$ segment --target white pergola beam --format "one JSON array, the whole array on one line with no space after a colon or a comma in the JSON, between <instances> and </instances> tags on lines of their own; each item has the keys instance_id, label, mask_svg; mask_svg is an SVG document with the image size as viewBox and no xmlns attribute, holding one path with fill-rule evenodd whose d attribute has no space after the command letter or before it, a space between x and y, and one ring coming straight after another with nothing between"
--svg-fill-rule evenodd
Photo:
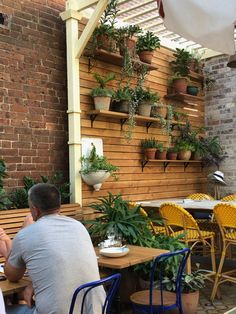
<instances>
[{"instance_id":1,"label":"white pergola beam","mask_svg":"<svg viewBox=\"0 0 236 314\"><path fill-rule=\"evenodd\" d=\"M160 20L156 22L145 26L143 27L141 27L145 30L149 29L156 26L163 24L163 22L164 21Z\"/></svg>"},{"instance_id":2,"label":"white pergola beam","mask_svg":"<svg viewBox=\"0 0 236 314\"><path fill-rule=\"evenodd\" d=\"M67 1L66 2L66 10L72 9L76 11L81 11L90 7L98 2L100 0L69 0Z\"/></svg>"},{"instance_id":3,"label":"white pergola beam","mask_svg":"<svg viewBox=\"0 0 236 314\"><path fill-rule=\"evenodd\" d=\"M122 21L126 22L130 20L134 19L143 15L145 15L154 11L154 9L152 8L145 10L141 12L133 14L134 15L129 15L129 16L122 19Z\"/></svg>"},{"instance_id":4,"label":"white pergola beam","mask_svg":"<svg viewBox=\"0 0 236 314\"><path fill-rule=\"evenodd\" d=\"M157 1L155 0L150 0L145 3L142 2L138 4L124 9L119 11L118 14L118 16L140 8L147 5L152 3Z\"/></svg>"}]
</instances>

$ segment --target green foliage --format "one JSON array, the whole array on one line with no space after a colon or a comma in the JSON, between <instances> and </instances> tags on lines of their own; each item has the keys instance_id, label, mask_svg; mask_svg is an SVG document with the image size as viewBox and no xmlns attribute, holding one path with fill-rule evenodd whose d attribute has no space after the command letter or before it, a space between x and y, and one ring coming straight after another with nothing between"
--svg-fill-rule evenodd
<instances>
[{"instance_id":1,"label":"green foliage","mask_svg":"<svg viewBox=\"0 0 236 314\"><path fill-rule=\"evenodd\" d=\"M137 50L138 52L147 51L153 51L157 48L160 48L160 41L159 37L155 36L156 35L152 32L148 31L144 34L140 34L142 35L138 36L137 45Z\"/></svg>"},{"instance_id":2,"label":"green foliage","mask_svg":"<svg viewBox=\"0 0 236 314\"><path fill-rule=\"evenodd\" d=\"M201 147L203 152L202 157L203 157L203 161L206 166L215 165L219 168L220 163L227 157L227 153L223 151L223 149L220 142L219 137L215 136L213 137L208 137L202 138L200 139L201 143Z\"/></svg>"},{"instance_id":3,"label":"green foliage","mask_svg":"<svg viewBox=\"0 0 236 314\"><path fill-rule=\"evenodd\" d=\"M81 168L80 173L84 174L88 174L92 172L96 172L100 170L104 170L109 172L113 176L115 176L114 172L118 170L118 167L115 166L108 162L106 157L104 156L99 156L96 152L96 148L93 143L92 146L92 148L90 153L89 156L82 156L81 159Z\"/></svg>"},{"instance_id":4,"label":"green foliage","mask_svg":"<svg viewBox=\"0 0 236 314\"><path fill-rule=\"evenodd\" d=\"M0 210L7 209L11 204L11 203L3 187L3 179L7 177L5 161L0 159Z\"/></svg>"},{"instance_id":5,"label":"green foliage","mask_svg":"<svg viewBox=\"0 0 236 314\"><path fill-rule=\"evenodd\" d=\"M172 70L175 75L182 77L187 77L189 74L189 62L191 58L191 56L189 52L183 49L176 48L176 50L174 54L175 60L170 63L171 65Z\"/></svg>"},{"instance_id":6,"label":"green foliage","mask_svg":"<svg viewBox=\"0 0 236 314\"><path fill-rule=\"evenodd\" d=\"M169 152L176 153L178 152L178 148L175 146L171 147L169 147L167 151Z\"/></svg>"},{"instance_id":7,"label":"green foliage","mask_svg":"<svg viewBox=\"0 0 236 314\"><path fill-rule=\"evenodd\" d=\"M28 176L24 176L23 179L24 184L24 188L19 188L15 189L10 193L9 197L13 208L27 208L29 207L28 202L28 190L34 185L38 183L47 183L54 184L58 189L61 195L61 203L64 204L69 202L69 198L70 194L69 190L70 186L70 183L66 182L65 181L64 177L62 172L58 171L56 172L55 172L51 178L42 175L40 178L42 180L37 180Z\"/></svg>"},{"instance_id":8,"label":"green foliage","mask_svg":"<svg viewBox=\"0 0 236 314\"><path fill-rule=\"evenodd\" d=\"M120 234L125 241L129 244L131 244L150 247L152 242L152 234L148 226L148 218L141 215L140 212L140 205L129 207L129 201L123 199L121 195L113 195L112 193L108 193L108 196L99 198L97 202L90 205L90 207L94 209L96 213L101 214L95 220L89 221L85 221L84 223L89 225L88 230L92 237L99 237L99 239L103 241L106 237L107 231L113 229L115 233Z\"/></svg>"},{"instance_id":9,"label":"green foliage","mask_svg":"<svg viewBox=\"0 0 236 314\"><path fill-rule=\"evenodd\" d=\"M124 47L125 43L127 39L131 39L133 36L138 34L142 32L141 28L137 25L128 25L130 26L125 26L118 28L116 34L117 38L117 42L119 46Z\"/></svg>"},{"instance_id":10,"label":"green foliage","mask_svg":"<svg viewBox=\"0 0 236 314\"><path fill-rule=\"evenodd\" d=\"M157 148L158 146L158 141L154 138L150 137L152 138L148 138L141 140L141 146L143 149L150 148Z\"/></svg>"},{"instance_id":11,"label":"green foliage","mask_svg":"<svg viewBox=\"0 0 236 314\"><path fill-rule=\"evenodd\" d=\"M148 88L144 88L141 86L140 86L136 88L136 97L137 97L139 101L139 105L142 101L146 101L151 103L149 104L152 105L156 102L159 101L160 97L158 93L157 92L153 92Z\"/></svg>"},{"instance_id":12,"label":"green foliage","mask_svg":"<svg viewBox=\"0 0 236 314\"><path fill-rule=\"evenodd\" d=\"M164 144L159 142L157 146L157 150L160 152L164 152L162 151L166 150L163 145Z\"/></svg>"},{"instance_id":13,"label":"green foliage","mask_svg":"<svg viewBox=\"0 0 236 314\"><path fill-rule=\"evenodd\" d=\"M194 151L194 145L187 141L182 139L178 139L180 140L177 140L176 145L176 149L177 147L178 151Z\"/></svg>"},{"instance_id":14,"label":"green foliage","mask_svg":"<svg viewBox=\"0 0 236 314\"><path fill-rule=\"evenodd\" d=\"M117 101L131 101L133 96L133 90L127 86L126 86L122 88L119 88L115 93L113 97L114 100Z\"/></svg>"},{"instance_id":15,"label":"green foliage","mask_svg":"<svg viewBox=\"0 0 236 314\"><path fill-rule=\"evenodd\" d=\"M99 86L93 89L92 88L91 95L92 97L101 96L105 96L112 97L113 95L113 90L111 89L106 88L106 85L111 81L115 79L115 77L114 73L110 73L106 76L102 76L97 73L94 73L93 75L97 82Z\"/></svg>"}]
</instances>

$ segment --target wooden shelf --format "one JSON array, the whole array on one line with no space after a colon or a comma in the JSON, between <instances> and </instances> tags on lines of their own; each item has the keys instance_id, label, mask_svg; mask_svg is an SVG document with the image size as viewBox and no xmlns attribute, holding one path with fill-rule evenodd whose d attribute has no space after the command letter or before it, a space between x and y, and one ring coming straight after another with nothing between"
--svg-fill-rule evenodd
<instances>
[{"instance_id":1,"label":"wooden shelf","mask_svg":"<svg viewBox=\"0 0 236 314\"><path fill-rule=\"evenodd\" d=\"M143 159L145 160L141 160L142 172L144 168L149 162L154 163L163 163L164 171L165 173L167 166L171 163L176 163L183 164L184 166L184 172L190 163L191 164L200 164L202 168L202 165L203 167L202 161L190 160L167 160L149 159Z\"/></svg>"},{"instance_id":2,"label":"wooden shelf","mask_svg":"<svg viewBox=\"0 0 236 314\"><path fill-rule=\"evenodd\" d=\"M123 56L117 53L111 52L101 49L97 49L95 53L95 59L109 63L114 65L123 66ZM138 59L131 59L135 70L138 70L140 67L145 66L147 67L148 71L156 70L159 69L155 66L154 65L143 62Z\"/></svg>"},{"instance_id":3,"label":"wooden shelf","mask_svg":"<svg viewBox=\"0 0 236 314\"><path fill-rule=\"evenodd\" d=\"M92 111L88 111L87 114L90 115L91 125L92 128L93 126L93 124L97 117L98 116L102 116L114 118L120 120L121 130L123 130L123 125L125 124L129 117L129 114L120 112L103 110L90 110ZM160 119L159 118L143 116L139 115L135 115L134 117L136 121L144 122L146 124L147 134L149 129L153 123L159 123L160 121ZM172 127L176 126L178 124L184 125L187 123L183 122L179 122L174 120L172 122Z\"/></svg>"},{"instance_id":4,"label":"wooden shelf","mask_svg":"<svg viewBox=\"0 0 236 314\"><path fill-rule=\"evenodd\" d=\"M115 118L120 120L121 130L123 130L123 126L128 119L130 115L125 113L112 111L102 110L93 110L86 113L89 115L90 115L91 125L92 128L93 126L93 122L96 120L97 116L103 116L108 117ZM136 121L145 122L147 131L147 133L150 126L154 123L159 123L159 119L158 118L136 115L134 116Z\"/></svg>"},{"instance_id":5,"label":"wooden shelf","mask_svg":"<svg viewBox=\"0 0 236 314\"><path fill-rule=\"evenodd\" d=\"M197 105L199 104L195 102L202 102L204 101L204 97L200 96L195 96L187 94L181 93L177 93L173 94L168 94L164 96L167 99L176 100L184 102L189 104L190 105Z\"/></svg>"},{"instance_id":6,"label":"wooden shelf","mask_svg":"<svg viewBox=\"0 0 236 314\"><path fill-rule=\"evenodd\" d=\"M191 80L196 81L203 82L204 78L205 77L201 74L196 72L190 71L190 72L189 76Z\"/></svg>"}]
</instances>

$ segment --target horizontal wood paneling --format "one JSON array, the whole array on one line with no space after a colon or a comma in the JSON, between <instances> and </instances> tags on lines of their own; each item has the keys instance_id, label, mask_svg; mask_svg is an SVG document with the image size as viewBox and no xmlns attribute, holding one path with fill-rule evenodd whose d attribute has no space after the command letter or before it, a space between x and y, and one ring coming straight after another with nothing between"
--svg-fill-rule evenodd
<instances>
[{"instance_id":1,"label":"horizontal wood paneling","mask_svg":"<svg viewBox=\"0 0 236 314\"><path fill-rule=\"evenodd\" d=\"M118 181L114 181L112 177L103 183L101 190L96 192L89 186L83 183L83 207L94 201L99 197L107 195L108 190L114 194L121 193L127 199L135 201L174 197L185 197L190 193L203 191L206 181L206 175L199 164L193 165L189 165L185 170L182 164L172 163L164 170L163 164L154 164L148 163L142 173L141 164L142 155L140 144L141 139L151 137L155 137L160 141L166 144L168 141L168 136L164 134L158 123L152 124L147 134L145 123L137 122L132 140L129 143L124 136L124 131L128 128L125 124L121 132L119 119L98 116L94 122L92 129L89 116L86 112L93 110L93 103L90 95L91 89L97 85L91 73L97 72L100 74L105 75L111 72L115 73L116 79L120 79L120 67L97 60L90 73L88 70L88 58L83 56L80 61L81 109L82 113L81 115L82 119L81 124L83 137L97 137L103 139L104 154L112 164L119 166ZM204 125L204 103L200 101L196 102L195 106L177 101L163 99L167 92L168 79L171 74L169 63L173 58L173 51L163 47L159 50L155 51L153 63L159 69L150 72L144 85L159 93L163 102L172 104L180 111L187 113L189 120L195 128ZM108 85L116 90L117 87L117 80ZM130 85L134 87L137 79L134 76ZM177 136L179 132L174 129L172 134ZM80 25L81 30L84 25ZM200 87L201 83L196 83Z\"/></svg>"}]
</instances>

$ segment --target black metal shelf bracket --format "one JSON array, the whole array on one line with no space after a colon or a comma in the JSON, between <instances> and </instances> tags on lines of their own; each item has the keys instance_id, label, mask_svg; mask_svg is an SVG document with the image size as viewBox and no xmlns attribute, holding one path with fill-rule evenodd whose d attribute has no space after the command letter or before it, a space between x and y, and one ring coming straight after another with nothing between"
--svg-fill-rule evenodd
<instances>
[{"instance_id":1,"label":"black metal shelf bracket","mask_svg":"<svg viewBox=\"0 0 236 314\"><path fill-rule=\"evenodd\" d=\"M142 171L142 173L145 166L148 162L148 160L141 160Z\"/></svg>"},{"instance_id":2,"label":"black metal shelf bracket","mask_svg":"<svg viewBox=\"0 0 236 314\"><path fill-rule=\"evenodd\" d=\"M93 123L95 120L97 116L97 114L92 114L90 115L91 125L92 129L93 127Z\"/></svg>"},{"instance_id":3,"label":"black metal shelf bracket","mask_svg":"<svg viewBox=\"0 0 236 314\"><path fill-rule=\"evenodd\" d=\"M124 119L120 119L121 132L122 130L123 132L123 125L126 123L127 119L126 118Z\"/></svg>"},{"instance_id":4,"label":"black metal shelf bracket","mask_svg":"<svg viewBox=\"0 0 236 314\"><path fill-rule=\"evenodd\" d=\"M169 164L169 162L164 162L163 164L164 168L164 172L165 172L167 167Z\"/></svg>"},{"instance_id":5,"label":"black metal shelf bracket","mask_svg":"<svg viewBox=\"0 0 236 314\"><path fill-rule=\"evenodd\" d=\"M185 171L189 164L189 162L184 162L184 171Z\"/></svg>"},{"instance_id":6,"label":"black metal shelf bracket","mask_svg":"<svg viewBox=\"0 0 236 314\"><path fill-rule=\"evenodd\" d=\"M146 122L146 130L147 134L150 127L153 123L154 122Z\"/></svg>"}]
</instances>

